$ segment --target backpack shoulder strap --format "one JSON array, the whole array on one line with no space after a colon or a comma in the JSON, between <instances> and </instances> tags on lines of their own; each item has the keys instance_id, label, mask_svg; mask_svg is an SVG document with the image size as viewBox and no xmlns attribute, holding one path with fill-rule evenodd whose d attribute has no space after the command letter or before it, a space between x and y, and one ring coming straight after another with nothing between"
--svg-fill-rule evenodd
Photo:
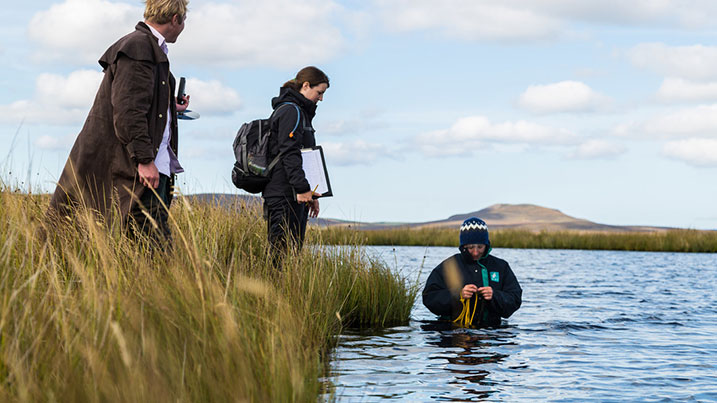
<instances>
[{"instance_id":1,"label":"backpack shoulder strap","mask_svg":"<svg viewBox=\"0 0 717 403\"><path fill-rule=\"evenodd\" d=\"M301 112L297 104L290 102L286 102L281 104L274 110L270 119L273 118L274 113L275 113L282 107L286 105L293 105L297 112L297 119L296 123L294 127L290 133L292 133L296 130L299 125L301 116ZM275 157L270 163L267 168L267 172L270 172L275 165L279 162L281 155L282 157L282 152L279 152Z\"/></svg>"},{"instance_id":2,"label":"backpack shoulder strap","mask_svg":"<svg viewBox=\"0 0 717 403\"><path fill-rule=\"evenodd\" d=\"M293 105L295 108L297 112L297 121L294 127L291 132L295 131L296 129L299 125L301 116L301 112L297 104L293 102L285 102L281 104L280 104L273 112L271 117L273 118L274 113L275 113L284 106L287 105Z\"/></svg>"}]
</instances>

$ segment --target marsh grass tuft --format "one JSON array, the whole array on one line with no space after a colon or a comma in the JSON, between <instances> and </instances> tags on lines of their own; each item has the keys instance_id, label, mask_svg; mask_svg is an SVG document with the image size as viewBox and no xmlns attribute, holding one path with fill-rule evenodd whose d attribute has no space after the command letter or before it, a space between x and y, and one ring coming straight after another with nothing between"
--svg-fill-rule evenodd
<instances>
[{"instance_id":1,"label":"marsh grass tuft","mask_svg":"<svg viewBox=\"0 0 717 403\"><path fill-rule=\"evenodd\" d=\"M548 249L620 250L629 251L701 252L710 253L717 253L717 231L706 231L683 229L649 232L617 232L535 231L504 229L493 229L490 234L492 247L503 248ZM359 230L336 227L321 229L323 238L327 244L343 244L345 240L355 238L367 245L420 246L458 246L458 229L437 228L433 229L412 229L407 227L379 230Z\"/></svg>"},{"instance_id":2,"label":"marsh grass tuft","mask_svg":"<svg viewBox=\"0 0 717 403\"><path fill-rule=\"evenodd\" d=\"M320 234L312 231L303 252L289 256L281 274L271 268L266 244L265 225L256 206L240 204L224 208L178 198L171 208L174 243L171 253L151 252L140 242L130 241L119 227L107 228L92 215L78 211L68 228L51 228L45 220L47 196L28 196L3 188L0 192L0 350L0 401L315 401L323 389L320 380L336 336L344 326L389 326L407 323L418 289L381 263L368 257L360 246L323 247Z\"/></svg>"}]
</instances>

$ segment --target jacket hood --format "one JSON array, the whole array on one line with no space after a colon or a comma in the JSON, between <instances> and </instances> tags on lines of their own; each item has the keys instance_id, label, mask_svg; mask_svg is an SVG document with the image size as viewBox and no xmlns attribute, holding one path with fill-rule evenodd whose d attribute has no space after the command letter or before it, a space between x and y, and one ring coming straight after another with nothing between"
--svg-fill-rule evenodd
<instances>
[{"instance_id":1,"label":"jacket hood","mask_svg":"<svg viewBox=\"0 0 717 403\"><path fill-rule=\"evenodd\" d=\"M291 102L299 105L306 114L310 122L315 115L317 104L316 104L305 97L300 93L292 88L282 87L278 96L272 99L272 106L274 110L281 104L287 102Z\"/></svg>"}]
</instances>

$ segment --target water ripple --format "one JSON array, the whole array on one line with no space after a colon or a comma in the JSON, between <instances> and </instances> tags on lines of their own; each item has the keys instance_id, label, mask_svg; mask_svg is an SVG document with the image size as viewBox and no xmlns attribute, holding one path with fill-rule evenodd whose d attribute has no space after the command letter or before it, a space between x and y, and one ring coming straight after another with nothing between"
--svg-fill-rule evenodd
<instances>
[{"instance_id":1,"label":"water ripple","mask_svg":"<svg viewBox=\"0 0 717 403\"><path fill-rule=\"evenodd\" d=\"M338 401L367 401L390 400L415 401L582 401L609 402L638 401L717 401L717 345L714 341L717 330L717 254L648 253L595 251L547 251L509 249L493 251L496 255L509 261L524 290L523 305L504 327L496 329L460 329L436 320L419 302L414 308L410 325L377 331L347 332L339 338L329 378L323 380ZM404 275L417 276L424 257L426 262L419 281L424 282L432 267L454 252L453 248L394 247L371 249Z\"/></svg>"}]
</instances>

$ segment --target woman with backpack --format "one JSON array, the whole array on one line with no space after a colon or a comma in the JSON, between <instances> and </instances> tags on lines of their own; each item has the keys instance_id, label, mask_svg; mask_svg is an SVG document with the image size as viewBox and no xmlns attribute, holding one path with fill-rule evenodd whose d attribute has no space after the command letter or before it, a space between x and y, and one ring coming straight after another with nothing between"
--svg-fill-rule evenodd
<instances>
[{"instance_id":1,"label":"woman with backpack","mask_svg":"<svg viewBox=\"0 0 717 403\"><path fill-rule=\"evenodd\" d=\"M301 149L316 146L312 121L315 114L318 102L323 100L323 95L329 87L329 77L316 67L310 66L300 70L294 79L287 81L280 89L279 95L271 100L274 111L270 119L271 133L269 141L269 158L280 156L278 163L272 169L270 179L262 193L264 214L268 227L268 238L275 267L280 268L281 262L289 247L300 250L303 244L308 217L317 217L319 212L319 201L313 196L320 196L312 191L303 171Z\"/></svg>"}]
</instances>

